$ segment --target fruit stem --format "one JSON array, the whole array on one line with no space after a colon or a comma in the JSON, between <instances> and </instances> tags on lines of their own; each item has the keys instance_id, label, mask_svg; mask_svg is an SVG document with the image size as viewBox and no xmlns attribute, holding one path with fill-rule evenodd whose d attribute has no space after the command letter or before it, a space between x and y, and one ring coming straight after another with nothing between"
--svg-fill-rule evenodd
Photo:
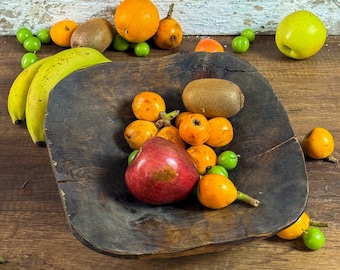
<instances>
[{"instance_id":1,"label":"fruit stem","mask_svg":"<svg viewBox=\"0 0 340 270\"><path fill-rule=\"evenodd\" d=\"M258 207L261 203L260 201L240 191L238 191L237 194L237 199L251 205L255 207Z\"/></svg>"},{"instance_id":2,"label":"fruit stem","mask_svg":"<svg viewBox=\"0 0 340 270\"><path fill-rule=\"evenodd\" d=\"M332 155L330 155L323 160L334 163L338 163L338 159Z\"/></svg>"},{"instance_id":3,"label":"fruit stem","mask_svg":"<svg viewBox=\"0 0 340 270\"><path fill-rule=\"evenodd\" d=\"M46 142L42 141L38 141L37 143L36 141L36 145L40 147L45 147L46 146Z\"/></svg>"},{"instance_id":4,"label":"fruit stem","mask_svg":"<svg viewBox=\"0 0 340 270\"><path fill-rule=\"evenodd\" d=\"M325 222L310 220L309 226L310 224L310 226L321 227L328 227L328 224Z\"/></svg>"},{"instance_id":5,"label":"fruit stem","mask_svg":"<svg viewBox=\"0 0 340 270\"><path fill-rule=\"evenodd\" d=\"M15 119L15 124L18 125L20 125L24 123L24 121L19 119L17 119L16 121Z\"/></svg>"},{"instance_id":6,"label":"fruit stem","mask_svg":"<svg viewBox=\"0 0 340 270\"><path fill-rule=\"evenodd\" d=\"M165 111L160 112L160 119L155 122L156 127L159 129L165 126L170 126L171 124L171 120L172 120L177 117L180 112L179 110L175 110L173 111L168 113L164 112Z\"/></svg>"},{"instance_id":7,"label":"fruit stem","mask_svg":"<svg viewBox=\"0 0 340 270\"><path fill-rule=\"evenodd\" d=\"M169 10L166 17L167 19L171 19L172 17L173 10L174 6L174 3L171 3L169 6Z\"/></svg>"}]
</instances>

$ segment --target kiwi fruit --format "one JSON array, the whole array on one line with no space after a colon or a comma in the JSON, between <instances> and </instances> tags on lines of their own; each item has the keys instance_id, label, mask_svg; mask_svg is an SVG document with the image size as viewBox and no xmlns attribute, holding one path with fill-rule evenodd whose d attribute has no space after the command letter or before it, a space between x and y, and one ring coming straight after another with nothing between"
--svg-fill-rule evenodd
<instances>
[{"instance_id":1,"label":"kiwi fruit","mask_svg":"<svg viewBox=\"0 0 340 270\"><path fill-rule=\"evenodd\" d=\"M215 78L203 78L194 80L188 83L184 89L182 95L183 104L187 110L193 113L198 113L202 114L208 118L216 117L219 116L228 118L238 113L244 107L244 94L238 85L228 80Z\"/></svg>"},{"instance_id":2,"label":"kiwi fruit","mask_svg":"<svg viewBox=\"0 0 340 270\"><path fill-rule=\"evenodd\" d=\"M73 32L70 40L70 44L72 48L77 47L90 47L96 49L101 52L103 52L111 45L114 36L114 32L112 24L107 20L103 18L93 18L78 26Z\"/></svg>"}]
</instances>

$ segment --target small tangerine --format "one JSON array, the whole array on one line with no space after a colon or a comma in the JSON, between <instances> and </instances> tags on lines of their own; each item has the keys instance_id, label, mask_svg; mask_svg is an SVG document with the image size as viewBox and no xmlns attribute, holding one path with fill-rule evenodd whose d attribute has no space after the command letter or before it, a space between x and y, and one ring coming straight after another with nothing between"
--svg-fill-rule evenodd
<instances>
[{"instance_id":1,"label":"small tangerine","mask_svg":"<svg viewBox=\"0 0 340 270\"><path fill-rule=\"evenodd\" d=\"M205 174L200 180L198 184L197 196L201 204L211 209L220 209L225 207L229 205L234 202L237 198L237 194L238 192L235 186L232 181L228 178L224 176L217 174Z\"/></svg>"},{"instance_id":2,"label":"small tangerine","mask_svg":"<svg viewBox=\"0 0 340 270\"><path fill-rule=\"evenodd\" d=\"M148 91L143 91L136 94L132 102L132 110L134 114L137 119L145 120L155 122L153 121L157 121L160 117L160 113L166 111L166 105L164 99L158 94L154 92Z\"/></svg>"},{"instance_id":3,"label":"small tangerine","mask_svg":"<svg viewBox=\"0 0 340 270\"><path fill-rule=\"evenodd\" d=\"M78 27L78 25L75 21L67 19L54 23L50 29L50 36L52 41L57 45L61 47L66 47L64 48L70 47L70 40L74 30Z\"/></svg>"},{"instance_id":4,"label":"small tangerine","mask_svg":"<svg viewBox=\"0 0 340 270\"><path fill-rule=\"evenodd\" d=\"M186 145L182 138L180 137L178 128L172 125L168 126L166 126L160 129L156 135L156 136L161 137L170 141L177 143L183 147L184 149L186 146Z\"/></svg>"},{"instance_id":5,"label":"small tangerine","mask_svg":"<svg viewBox=\"0 0 340 270\"><path fill-rule=\"evenodd\" d=\"M158 130L155 124L152 122L144 120L134 120L125 128L124 133L124 137L128 143L131 149L134 150L139 149L147 139L153 137L157 134Z\"/></svg>"},{"instance_id":6,"label":"small tangerine","mask_svg":"<svg viewBox=\"0 0 340 270\"><path fill-rule=\"evenodd\" d=\"M297 238L301 236L305 230L309 227L311 220L310 222L310 218L306 212L303 212L300 216L295 222L285 229L276 234L278 236L283 239L288 240L292 240Z\"/></svg>"},{"instance_id":7,"label":"small tangerine","mask_svg":"<svg viewBox=\"0 0 340 270\"><path fill-rule=\"evenodd\" d=\"M233 138L233 127L231 123L227 118L223 117L215 117L208 120L211 128L211 134L209 138L206 142L209 146L214 147L221 147L225 146L231 142Z\"/></svg>"},{"instance_id":8,"label":"small tangerine","mask_svg":"<svg viewBox=\"0 0 340 270\"><path fill-rule=\"evenodd\" d=\"M224 52L224 48L223 47L219 42L213 39L209 38L206 38L199 41L195 48L195 52L208 52L212 53L219 52Z\"/></svg>"},{"instance_id":9,"label":"small tangerine","mask_svg":"<svg viewBox=\"0 0 340 270\"><path fill-rule=\"evenodd\" d=\"M192 113L188 111L184 111L180 113L179 114L175 119L175 125L178 129L180 124L184 118L185 117L191 114Z\"/></svg>"},{"instance_id":10,"label":"small tangerine","mask_svg":"<svg viewBox=\"0 0 340 270\"><path fill-rule=\"evenodd\" d=\"M328 157L333 153L334 149L334 139L332 135L327 129L320 127L315 127L310 131L306 134L302 142L301 141L301 146L305 154L310 157L314 159L324 159Z\"/></svg>"},{"instance_id":11,"label":"small tangerine","mask_svg":"<svg viewBox=\"0 0 340 270\"><path fill-rule=\"evenodd\" d=\"M171 49L175 48L179 46L182 40L183 36L183 34L181 26L172 16L174 4L172 3L169 8L169 9L168 13L166 17L160 20L158 28L153 38L154 41L157 46L162 49Z\"/></svg>"},{"instance_id":12,"label":"small tangerine","mask_svg":"<svg viewBox=\"0 0 340 270\"><path fill-rule=\"evenodd\" d=\"M193 159L198 171L201 175L205 174L210 168L216 165L217 160L217 156L215 152L212 148L207 145L203 144L199 145L190 146L187 150L187 151L192 158Z\"/></svg>"},{"instance_id":13,"label":"small tangerine","mask_svg":"<svg viewBox=\"0 0 340 270\"><path fill-rule=\"evenodd\" d=\"M202 114L196 113L192 113L183 118L183 119L179 126L179 133L183 140L187 143L191 145L197 145L204 144L209 138L211 134L211 128L209 123L206 117Z\"/></svg>"}]
</instances>

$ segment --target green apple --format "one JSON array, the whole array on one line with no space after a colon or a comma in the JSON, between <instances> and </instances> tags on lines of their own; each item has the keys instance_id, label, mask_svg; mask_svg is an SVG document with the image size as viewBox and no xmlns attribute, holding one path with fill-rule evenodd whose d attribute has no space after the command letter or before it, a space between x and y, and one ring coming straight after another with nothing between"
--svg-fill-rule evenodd
<instances>
[{"instance_id":1,"label":"green apple","mask_svg":"<svg viewBox=\"0 0 340 270\"><path fill-rule=\"evenodd\" d=\"M327 37L327 31L323 22L316 15L309 11L305 10L300 10L289 14L284 18L282 20L278 25L275 36L275 41L278 48L284 55L294 59L305 59L310 57L317 53L323 46Z\"/></svg>"}]
</instances>

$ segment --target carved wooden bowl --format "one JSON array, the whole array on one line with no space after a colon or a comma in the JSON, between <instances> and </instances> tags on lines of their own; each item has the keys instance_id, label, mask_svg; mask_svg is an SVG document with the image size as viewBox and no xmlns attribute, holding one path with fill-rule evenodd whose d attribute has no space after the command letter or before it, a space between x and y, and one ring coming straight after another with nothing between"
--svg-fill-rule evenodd
<instances>
[{"instance_id":1,"label":"carved wooden bowl","mask_svg":"<svg viewBox=\"0 0 340 270\"><path fill-rule=\"evenodd\" d=\"M161 58L146 58L129 61L119 61L100 65L73 73L59 83L51 93L45 123L47 146L66 215L73 233L81 242L99 252L125 258L163 258L219 251L232 244L268 237L294 222L304 210L308 194L308 185L303 154L289 122L286 112L266 79L248 62L227 53L180 53ZM234 128L234 139L230 145L217 151L231 149L242 156L237 168L230 172L230 176L238 189L260 200L262 204L257 209L238 201L221 210L210 210L202 206L194 197L180 203L164 206L148 206L134 199L127 190L124 183L124 174L130 149L123 136L124 127L134 119L131 109L131 102L135 94L141 91L148 90L160 93L167 103L168 111L176 109L184 110L180 94L189 81L203 77L225 78L239 85L245 96L245 106L238 114L230 119Z\"/></svg>"}]
</instances>

